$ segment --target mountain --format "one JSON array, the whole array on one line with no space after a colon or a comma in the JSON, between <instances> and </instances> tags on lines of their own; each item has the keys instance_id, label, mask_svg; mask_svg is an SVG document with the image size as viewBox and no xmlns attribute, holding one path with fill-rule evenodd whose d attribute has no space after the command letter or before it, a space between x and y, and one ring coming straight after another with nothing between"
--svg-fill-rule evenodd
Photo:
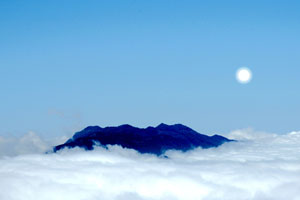
<instances>
[{"instance_id":1,"label":"mountain","mask_svg":"<svg viewBox=\"0 0 300 200\"><path fill-rule=\"evenodd\" d=\"M102 128L98 126L90 126L79 132L75 133L73 137L63 144L54 147L53 151L56 152L64 148L69 148L80 147L86 150L93 150L93 146L96 144L101 144L101 146L106 147L106 145L119 145L125 148L134 149L141 153L150 153L160 155L166 151L171 149L185 151L198 147L206 148L217 147L225 142L233 141L219 135L208 136L201 134L188 127L181 124L167 125L162 123L156 127L138 128L128 125L123 125L116 127L110 127Z\"/></svg>"}]
</instances>

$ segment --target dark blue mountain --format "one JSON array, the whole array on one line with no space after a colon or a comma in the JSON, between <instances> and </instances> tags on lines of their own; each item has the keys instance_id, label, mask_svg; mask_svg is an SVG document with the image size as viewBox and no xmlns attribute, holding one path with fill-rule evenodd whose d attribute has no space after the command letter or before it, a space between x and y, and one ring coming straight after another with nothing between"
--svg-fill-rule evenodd
<instances>
[{"instance_id":1,"label":"dark blue mountain","mask_svg":"<svg viewBox=\"0 0 300 200\"><path fill-rule=\"evenodd\" d=\"M64 148L69 148L80 147L88 150L92 150L95 144L101 144L101 146L106 147L106 145L119 145L125 148L134 149L141 153L150 153L160 155L166 151L172 149L176 150L187 151L197 147L208 148L213 147L217 147L225 142L230 142L231 140L219 135L209 136L201 134L184 125L179 124L171 125L161 124L156 127L138 128L128 125L123 125L116 127L110 127L102 128L98 126L90 126L74 134L74 136L65 143L54 147L54 152L58 151Z\"/></svg>"}]
</instances>

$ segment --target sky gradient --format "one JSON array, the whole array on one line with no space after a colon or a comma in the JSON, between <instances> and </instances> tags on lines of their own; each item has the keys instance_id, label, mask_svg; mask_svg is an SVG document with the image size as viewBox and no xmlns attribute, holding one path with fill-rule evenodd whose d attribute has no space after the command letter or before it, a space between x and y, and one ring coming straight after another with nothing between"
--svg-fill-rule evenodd
<instances>
[{"instance_id":1,"label":"sky gradient","mask_svg":"<svg viewBox=\"0 0 300 200\"><path fill-rule=\"evenodd\" d=\"M251 127L255 129L279 133L300 130L299 118L300 108L300 3L295 1L128 1L10 1L0 1L0 122L0 135L17 135L32 131L48 137L71 134L88 125L104 126L126 124L142 127L155 126L162 122L169 124L182 123L204 134L228 132L235 129ZM235 71L241 67L249 67L253 73L253 80L248 84L239 84L235 78Z\"/></svg>"}]
</instances>

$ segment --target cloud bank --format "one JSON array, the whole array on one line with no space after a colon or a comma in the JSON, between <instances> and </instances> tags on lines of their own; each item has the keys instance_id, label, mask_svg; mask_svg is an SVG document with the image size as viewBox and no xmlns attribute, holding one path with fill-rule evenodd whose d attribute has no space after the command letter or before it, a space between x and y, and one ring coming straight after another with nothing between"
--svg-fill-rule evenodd
<instances>
[{"instance_id":1,"label":"cloud bank","mask_svg":"<svg viewBox=\"0 0 300 200\"><path fill-rule=\"evenodd\" d=\"M31 154L12 157L4 157L0 159L0 199L7 200L31 200L35 199L52 200L93 200L97 199L106 200L199 200L246 200L250 199L261 200L279 200L283 199L295 200L300 198L300 132L294 132L282 135L262 133L248 129L234 131L226 136L235 139L239 139L239 142L227 143L218 148L204 149L197 149L184 153L176 151L167 151L167 158L150 155L142 155L133 150L124 149L117 146L110 146L108 151L98 147L95 151L85 152L80 149L64 150L56 154Z\"/></svg>"}]
</instances>

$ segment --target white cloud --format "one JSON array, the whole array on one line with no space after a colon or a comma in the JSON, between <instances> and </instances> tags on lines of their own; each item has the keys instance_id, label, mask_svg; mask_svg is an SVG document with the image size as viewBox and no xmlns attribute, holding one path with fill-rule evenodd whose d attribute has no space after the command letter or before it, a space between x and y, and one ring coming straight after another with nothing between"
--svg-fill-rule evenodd
<instances>
[{"instance_id":1,"label":"white cloud","mask_svg":"<svg viewBox=\"0 0 300 200\"><path fill-rule=\"evenodd\" d=\"M232 138L240 138L240 142L227 143L218 148L206 149L198 149L184 153L173 151L167 151L168 158L158 158L152 155L141 155L133 150L123 149L117 146L111 146L108 151L98 147L95 151L86 152L79 149L65 150L55 154L40 154L22 155L14 157L6 157L0 160L0 199L7 200L31 200L35 199L52 200L92 200L96 199L107 200L154 200L159 199L174 200L181 199L188 200L192 199L215 200L236 200L253 199L257 200L280 199L298 200L300 196L300 132L294 132L283 135L260 133L248 129L235 131L228 135Z\"/></svg>"},{"instance_id":2,"label":"white cloud","mask_svg":"<svg viewBox=\"0 0 300 200\"><path fill-rule=\"evenodd\" d=\"M26 154L39 153L43 153L52 148L52 146L65 142L67 139L67 137L55 138L56 139L46 140L42 139L40 136L35 133L31 131L26 134L20 137L1 137L0 135L0 158L4 156L13 156Z\"/></svg>"}]
</instances>

